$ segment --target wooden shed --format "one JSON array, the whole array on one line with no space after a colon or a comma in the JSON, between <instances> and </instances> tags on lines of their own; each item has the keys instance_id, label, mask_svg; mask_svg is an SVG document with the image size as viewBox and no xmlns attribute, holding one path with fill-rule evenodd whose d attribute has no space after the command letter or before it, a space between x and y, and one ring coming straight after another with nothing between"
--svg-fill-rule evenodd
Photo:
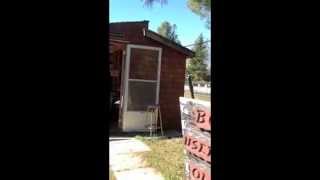
<instances>
[{"instance_id":1,"label":"wooden shed","mask_svg":"<svg viewBox=\"0 0 320 180\"><path fill-rule=\"evenodd\" d=\"M148 29L148 21L139 21L137 22L118 22L109 24L109 40L110 73L112 81L112 87L113 121L123 132L141 131L145 131L149 122L146 118L146 114L147 106L159 104L161 109L161 113L164 129L168 130L171 129L178 130L181 128L179 103L179 97L184 95L184 87L186 67L186 59L195 55L192 51L172 41L167 39Z\"/></svg>"}]
</instances>

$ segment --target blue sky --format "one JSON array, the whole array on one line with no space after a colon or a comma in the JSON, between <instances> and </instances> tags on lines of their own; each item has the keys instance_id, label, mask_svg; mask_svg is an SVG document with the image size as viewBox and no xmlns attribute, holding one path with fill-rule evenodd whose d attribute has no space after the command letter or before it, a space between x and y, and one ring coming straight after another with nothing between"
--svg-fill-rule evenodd
<instances>
[{"instance_id":1,"label":"blue sky","mask_svg":"<svg viewBox=\"0 0 320 180\"><path fill-rule=\"evenodd\" d=\"M210 30L205 27L205 20L201 20L199 16L198 16L188 9L187 4L187 0L168 0L166 4L162 6L156 2L152 8L145 7L142 0L109 0L109 18L110 22L125 21L136 21L149 20L149 29L156 31L159 26L163 21L167 21L171 23L177 25L177 31L178 37L182 44L182 45L186 45L193 44L195 40L202 32L206 40L207 39L211 39Z\"/></svg>"}]
</instances>

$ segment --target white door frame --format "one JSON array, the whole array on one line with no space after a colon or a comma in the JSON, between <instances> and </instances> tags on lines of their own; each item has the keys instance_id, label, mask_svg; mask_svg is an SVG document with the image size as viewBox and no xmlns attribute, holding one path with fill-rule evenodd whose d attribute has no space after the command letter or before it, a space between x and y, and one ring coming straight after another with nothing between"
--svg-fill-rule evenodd
<instances>
[{"instance_id":1,"label":"white door frame","mask_svg":"<svg viewBox=\"0 0 320 180\"><path fill-rule=\"evenodd\" d=\"M126 48L125 75L125 88L123 112L124 113L129 112L127 111L128 91L128 86L129 80L131 81L150 82L157 82L156 93L156 104L160 103L159 102L160 81L161 67L162 48L142 45L128 44ZM130 65L131 48L143 49L150 50L154 50L159 52L158 57L158 65L157 76L157 80L152 80L134 79L129 79ZM126 121L124 118L123 121Z\"/></svg>"}]
</instances>

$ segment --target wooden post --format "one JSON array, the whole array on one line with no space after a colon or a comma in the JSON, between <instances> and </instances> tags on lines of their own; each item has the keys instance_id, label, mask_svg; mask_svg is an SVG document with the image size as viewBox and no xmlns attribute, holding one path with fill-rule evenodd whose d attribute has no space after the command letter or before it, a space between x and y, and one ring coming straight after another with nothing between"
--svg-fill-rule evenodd
<instances>
[{"instance_id":1,"label":"wooden post","mask_svg":"<svg viewBox=\"0 0 320 180\"><path fill-rule=\"evenodd\" d=\"M192 78L191 75L188 75L189 87L191 95L191 98L194 99L194 94L192 82Z\"/></svg>"}]
</instances>

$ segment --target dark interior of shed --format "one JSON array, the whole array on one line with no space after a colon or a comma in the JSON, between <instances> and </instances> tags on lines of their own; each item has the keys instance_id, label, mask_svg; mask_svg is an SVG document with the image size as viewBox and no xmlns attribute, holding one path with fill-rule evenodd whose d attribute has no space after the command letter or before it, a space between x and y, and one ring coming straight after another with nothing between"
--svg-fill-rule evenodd
<instances>
[{"instance_id":1,"label":"dark interior of shed","mask_svg":"<svg viewBox=\"0 0 320 180\"><path fill-rule=\"evenodd\" d=\"M114 126L118 126L119 114L121 91L122 64L123 53L122 50L118 50L113 52L110 54L110 69L111 89L111 109L112 115L111 122Z\"/></svg>"}]
</instances>

